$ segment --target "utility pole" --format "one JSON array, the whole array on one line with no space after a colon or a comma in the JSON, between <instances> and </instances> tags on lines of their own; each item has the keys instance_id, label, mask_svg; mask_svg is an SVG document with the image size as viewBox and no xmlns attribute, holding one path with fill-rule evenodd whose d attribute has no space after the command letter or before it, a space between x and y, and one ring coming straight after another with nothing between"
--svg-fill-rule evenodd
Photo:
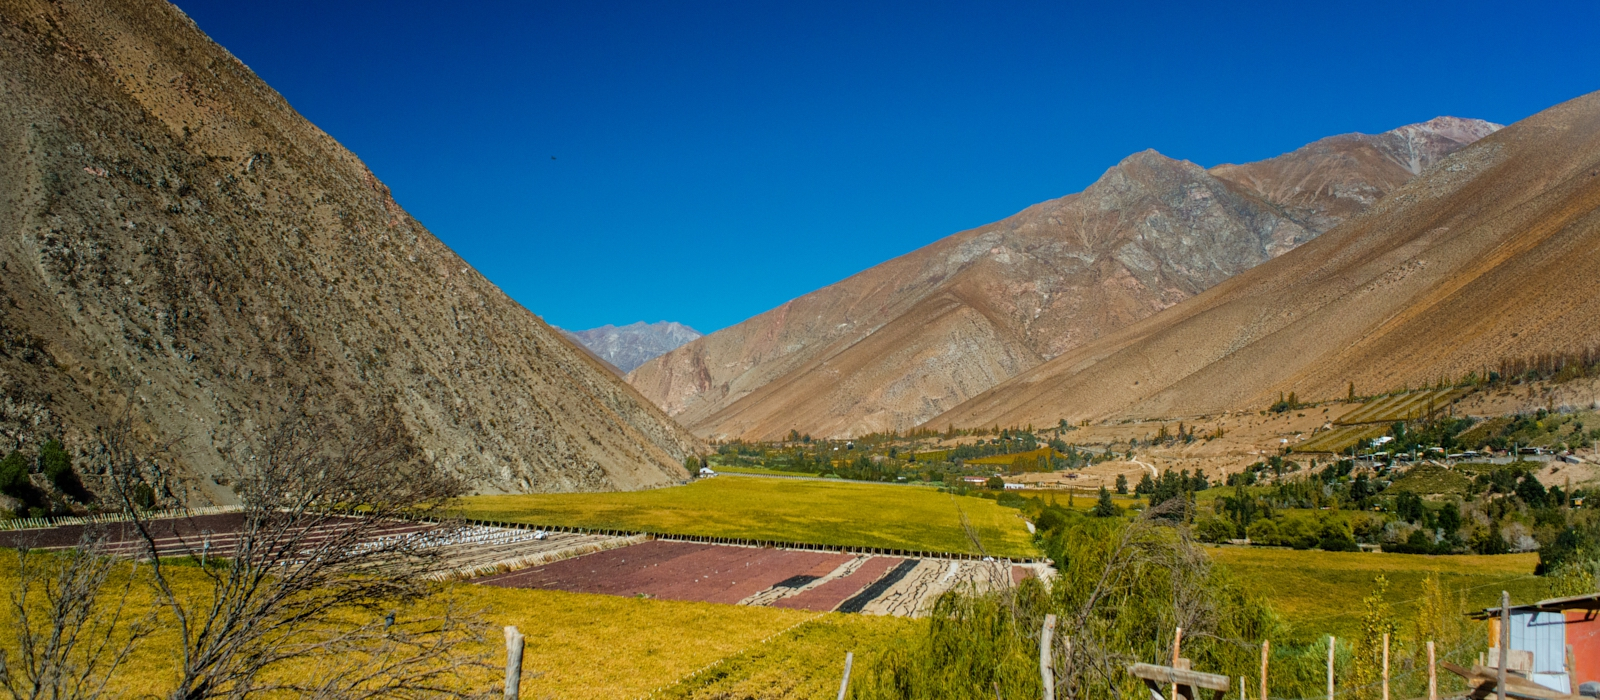
<instances>
[{"instance_id":1,"label":"utility pole","mask_svg":"<svg viewBox=\"0 0 1600 700\"><path fill-rule=\"evenodd\" d=\"M1508 591L1502 591L1500 611L1499 650L1496 689L1497 700L1506 700L1507 667L1509 660L1509 652L1510 634L1509 595Z\"/></svg>"}]
</instances>

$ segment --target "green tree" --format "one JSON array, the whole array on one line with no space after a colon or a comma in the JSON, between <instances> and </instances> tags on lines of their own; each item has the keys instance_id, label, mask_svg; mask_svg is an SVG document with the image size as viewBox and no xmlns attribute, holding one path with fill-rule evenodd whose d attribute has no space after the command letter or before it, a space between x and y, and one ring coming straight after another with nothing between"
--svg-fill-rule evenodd
<instances>
[{"instance_id":1,"label":"green tree","mask_svg":"<svg viewBox=\"0 0 1600 700\"><path fill-rule=\"evenodd\" d=\"M29 478L29 471L26 458L19 452L13 451L0 462L0 492L18 499L26 501L30 499L33 490Z\"/></svg>"},{"instance_id":2,"label":"green tree","mask_svg":"<svg viewBox=\"0 0 1600 700\"><path fill-rule=\"evenodd\" d=\"M1114 503L1109 491L1102 485L1099 490L1097 502L1091 512L1095 517L1113 517L1120 514L1120 510Z\"/></svg>"},{"instance_id":3,"label":"green tree","mask_svg":"<svg viewBox=\"0 0 1600 700\"><path fill-rule=\"evenodd\" d=\"M995 476L988 479L985 484L986 488L997 490L1003 490L1005 482L999 476Z\"/></svg>"},{"instance_id":4,"label":"green tree","mask_svg":"<svg viewBox=\"0 0 1600 700\"><path fill-rule=\"evenodd\" d=\"M60 491L83 503L89 503L96 498L85 488L72 465L72 459L59 440L51 439L41 447L39 459L41 470Z\"/></svg>"},{"instance_id":5,"label":"green tree","mask_svg":"<svg viewBox=\"0 0 1600 700\"><path fill-rule=\"evenodd\" d=\"M1383 653L1383 635L1389 635L1392 647L1397 628L1396 619L1392 609L1385 599L1388 582L1382 575L1375 577L1373 592L1362 599L1362 612L1359 636L1356 640L1351 671L1348 686L1354 688L1359 697L1372 698L1378 696L1378 682L1382 675ZM1399 655L1391 653L1391 657Z\"/></svg>"},{"instance_id":6,"label":"green tree","mask_svg":"<svg viewBox=\"0 0 1600 700\"><path fill-rule=\"evenodd\" d=\"M1116 479L1115 485L1116 493L1124 495L1128 493L1128 482L1125 474L1119 474Z\"/></svg>"}]
</instances>

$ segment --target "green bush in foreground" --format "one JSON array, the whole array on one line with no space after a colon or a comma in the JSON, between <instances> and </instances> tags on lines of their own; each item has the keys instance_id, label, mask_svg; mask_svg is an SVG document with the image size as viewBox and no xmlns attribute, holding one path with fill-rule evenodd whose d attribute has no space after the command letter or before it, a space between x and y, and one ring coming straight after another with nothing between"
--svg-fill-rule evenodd
<instances>
[{"instance_id":1,"label":"green bush in foreground","mask_svg":"<svg viewBox=\"0 0 1600 700\"><path fill-rule=\"evenodd\" d=\"M1060 575L1049 587L1029 578L1019 586L985 593L951 592L938 599L925 636L883 654L865 671L854 698L956 698L1037 697L1042 692L1038 666L1040 628L1046 613L1059 616L1057 640L1070 639L1071 651L1057 647L1058 691L1065 697L1107 697L1145 692L1124 670L1131 663L1169 657L1175 628L1185 628L1184 655L1202 670L1246 668L1254 657L1254 643L1276 631L1276 622L1265 605L1252 598L1191 541L1187 529L1157 509L1135 521L1070 514L1059 518L1060 526L1041 533L1043 547L1057 563Z\"/></svg>"},{"instance_id":2,"label":"green bush in foreground","mask_svg":"<svg viewBox=\"0 0 1600 700\"><path fill-rule=\"evenodd\" d=\"M1182 651L1196 670L1257 682L1262 641L1271 641L1271 697L1318 697L1325 691L1329 620L1301 619L1290 625L1224 567L1214 566L1179 518L1157 511L1132 521L1055 513L1039 519L1041 547L1058 563L1059 577L1048 586L1029 578L1016 588L979 593L949 592L939 600L924 631L873 657L852 685L852 698L884 699L1040 697L1039 630L1046 614L1058 615L1056 659L1058 697L1143 697L1144 687L1125 670L1134 662L1169 664L1175 627L1184 628ZM1376 569L1355 592L1361 596L1356 634L1338 637L1335 655L1340 698L1377 698L1382 634L1390 634L1391 695L1410 698L1422 694L1426 681L1425 642L1434 641L1439 658L1469 665L1483 647L1481 631L1467 619L1466 589L1450 588L1438 574L1430 574L1409 590L1395 591ZM1568 568L1563 577L1568 589L1594 589L1597 569ZM1442 691L1461 690L1453 679L1441 679ZM1332 539L1350 538L1348 531L1321 534Z\"/></svg>"}]
</instances>

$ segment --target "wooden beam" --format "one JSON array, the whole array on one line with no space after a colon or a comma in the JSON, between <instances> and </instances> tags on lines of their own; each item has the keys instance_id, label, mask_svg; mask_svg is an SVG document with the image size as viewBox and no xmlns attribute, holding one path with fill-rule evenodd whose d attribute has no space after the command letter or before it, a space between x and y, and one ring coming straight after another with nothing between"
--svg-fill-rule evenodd
<instances>
[{"instance_id":1,"label":"wooden beam","mask_svg":"<svg viewBox=\"0 0 1600 700\"><path fill-rule=\"evenodd\" d=\"M1227 692L1231 686L1230 679L1226 676L1201 672L1180 670L1169 667L1142 663L1130 665L1128 672L1138 678L1162 684L1171 684L1186 685L1221 692Z\"/></svg>"}]
</instances>

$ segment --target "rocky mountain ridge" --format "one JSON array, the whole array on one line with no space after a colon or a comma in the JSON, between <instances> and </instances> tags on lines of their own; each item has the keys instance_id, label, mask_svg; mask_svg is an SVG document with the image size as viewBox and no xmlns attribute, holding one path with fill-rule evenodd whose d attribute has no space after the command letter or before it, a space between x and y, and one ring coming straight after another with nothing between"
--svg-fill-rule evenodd
<instances>
[{"instance_id":1,"label":"rocky mountain ridge","mask_svg":"<svg viewBox=\"0 0 1600 700\"><path fill-rule=\"evenodd\" d=\"M719 438L776 438L793 429L819 436L843 436L911 428L1032 367L1153 315L1242 272L1296 248L1341 222L1360 214L1423 168L1499 125L1445 117L1379 134L1334 136L1265 162L1207 168L1147 151L1127 157L1082 192L1030 207L1007 219L948 237L664 354L629 373L630 384L699 434Z\"/></svg>"},{"instance_id":2,"label":"rocky mountain ridge","mask_svg":"<svg viewBox=\"0 0 1600 700\"><path fill-rule=\"evenodd\" d=\"M1501 362L1558 357L1589 357L1600 344L1600 93L1592 93L1536 114L1446 156L1369 209L1304 246L1228 280L1179 305L1039 365L930 420L928 425L1007 425L1102 419L1172 418L1262 409L1290 391L1306 402L1429 386L1499 370Z\"/></svg>"}]
</instances>

